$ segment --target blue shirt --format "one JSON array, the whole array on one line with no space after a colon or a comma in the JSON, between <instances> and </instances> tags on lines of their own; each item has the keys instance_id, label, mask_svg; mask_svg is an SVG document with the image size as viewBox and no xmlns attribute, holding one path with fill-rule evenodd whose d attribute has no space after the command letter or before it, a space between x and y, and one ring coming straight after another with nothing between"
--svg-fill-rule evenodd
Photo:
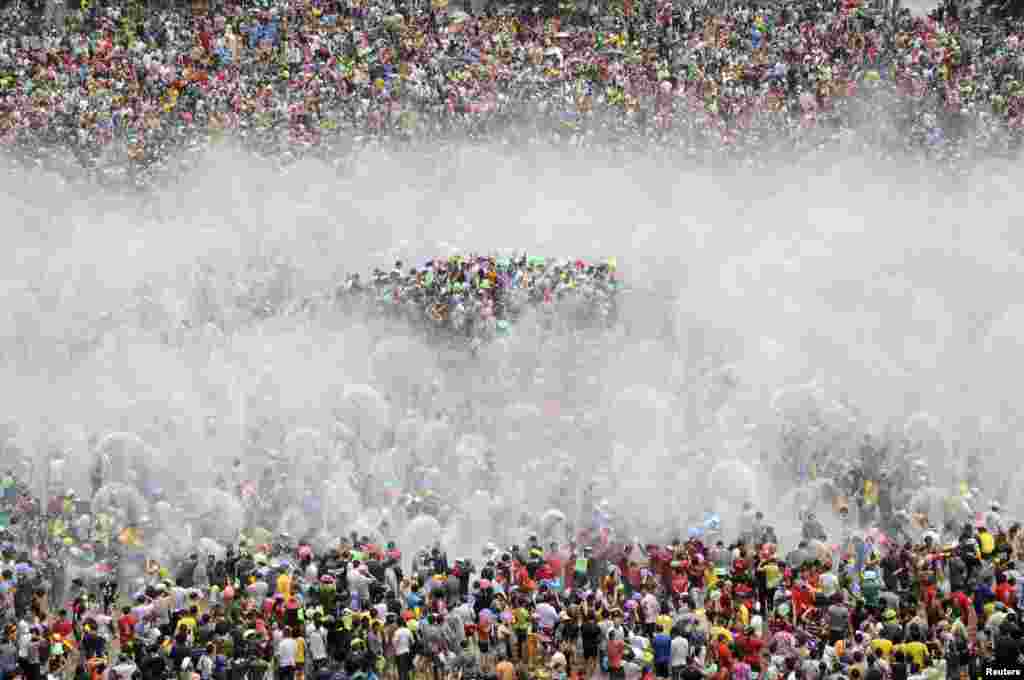
<instances>
[{"instance_id":1,"label":"blue shirt","mask_svg":"<svg viewBox=\"0 0 1024 680\"><path fill-rule=\"evenodd\" d=\"M984 613L984 606L988 603L994 601L996 598L992 589L986 584L979 584L975 591L974 604L976 613L980 618Z\"/></svg>"},{"instance_id":2,"label":"blue shirt","mask_svg":"<svg viewBox=\"0 0 1024 680\"><path fill-rule=\"evenodd\" d=\"M671 651L672 641L670 636L664 633L657 633L654 638L653 645L654 659L656 664L668 664L671 659Z\"/></svg>"}]
</instances>

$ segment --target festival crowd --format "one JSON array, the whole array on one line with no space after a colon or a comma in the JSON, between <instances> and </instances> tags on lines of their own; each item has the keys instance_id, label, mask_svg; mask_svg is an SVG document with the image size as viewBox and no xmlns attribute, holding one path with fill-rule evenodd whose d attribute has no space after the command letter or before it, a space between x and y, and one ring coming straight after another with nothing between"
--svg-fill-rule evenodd
<instances>
[{"instance_id":1,"label":"festival crowd","mask_svg":"<svg viewBox=\"0 0 1024 680\"><path fill-rule=\"evenodd\" d=\"M642 542L609 527L606 505L593 505L593 520L551 536L539 526L522 545L489 543L480 555L451 555L447 545L404 546L385 530L322 541L268 532L256 511L237 540L153 560L143 518L113 513L61 486L40 500L22 469L8 471L1 482L0 679L250 678L566 680L571 677L642 680L927 680L984 676L986 670L1022 666L1021 564L1024 534L970 483L945 517L923 516L907 502L922 470L886 476L868 462L828 473L844 484L827 518L801 511L802 538L793 545L779 545L771 511L743 505L738 526L725 528L713 512L682 535ZM283 164L308 155L342 165L366 147L419 149L438 144L493 143L698 154L765 160L837 147L887 155L911 152L934 164L956 164L1015 151L1024 108L1024 46L1015 23L978 21L948 7L929 17L887 16L854 0L797 5L603 3L597 16L568 4L557 12L489 11L471 16L439 0L428 6L378 0L341 3L310 1L251 6L225 2L203 12L85 3L59 26L28 19L29 5L14 2L0 14L0 143L18 160L73 176L84 168L101 180L147 187L180 167L179 156L228 139ZM500 336L528 305L578 300L577 321L604 323L615 317L615 262L466 256L375 272L368 283L352 277L339 299L358 292L386 313L479 338ZM276 470L257 486L226 471L218 486L250 505L253 494L274 509ZM422 499L408 506L410 514L436 511ZM153 503L164 502L161 491L138 489ZM97 468L93 493L104 487L103 469Z\"/></svg>"},{"instance_id":2,"label":"festival crowd","mask_svg":"<svg viewBox=\"0 0 1024 680\"><path fill-rule=\"evenodd\" d=\"M618 535L607 503L591 504L592 520L554 532L538 527L522 545L487 544L479 556L450 557L440 540L405 557L385 526L371 536L353 532L323 547L316 540L273 533L255 525L270 519L255 514L236 542L219 549L205 544L163 563L147 558L142 575L125 580L118 572L128 560L147 557L145 519L124 523L77 497L73 488L54 494L44 509L11 470L3 477L3 563L0 567L3 627L0 654L1 678L159 679L296 678L367 680L374 678L477 678L563 680L570 678L729 680L760 678L795 680L930 680L986 677L985 670L1019 668L1023 645L1020 565L1024 544L1020 525L1004 519L998 501L982 505L970 491L964 497L977 511L963 526L932 527L940 518L917 517L908 523L906 512L867 493L851 504L858 482L842 485L827 518L803 507L801 538L795 545L781 546L771 519L747 501L729 535L714 512L671 541L645 543ZM226 470L217 483L241 498L253 493L270 498L284 487L271 472L257 486ZM408 506L409 515L437 511L422 503Z\"/></svg>"},{"instance_id":3,"label":"festival crowd","mask_svg":"<svg viewBox=\"0 0 1024 680\"><path fill-rule=\"evenodd\" d=\"M579 148L769 161L831 149L895 156L906 152L935 166L956 165L1015 152L1024 108L1024 46L1018 25L943 6L927 17L879 10L858 0L776 4L635 2L631 0L546 4L531 11L493 9L471 15L441 0L428 6L395 0L283 0L260 3L224 2L192 12L132 3L89 3L56 22L33 20L27 3L10 3L0 17L0 143L14 158L70 176L143 187L187 169L190 157L225 139L283 165L311 155L342 168L364 148L415 149L494 143L512 150L534 147Z\"/></svg>"}]
</instances>

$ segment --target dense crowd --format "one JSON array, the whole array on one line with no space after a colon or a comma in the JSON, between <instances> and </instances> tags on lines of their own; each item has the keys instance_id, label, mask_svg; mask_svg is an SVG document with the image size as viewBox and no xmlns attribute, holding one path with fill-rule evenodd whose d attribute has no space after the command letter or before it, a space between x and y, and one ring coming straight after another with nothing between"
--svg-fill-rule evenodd
<instances>
[{"instance_id":1,"label":"dense crowd","mask_svg":"<svg viewBox=\"0 0 1024 680\"><path fill-rule=\"evenodd\" d=\"M52 483L45 500L25 481L31 461L0 479L0 679L246 678L566 680L571 677L694 680L927 680L985 676L985 669L1019 667L1024 649L1020 572L1024 535L994 501L982 504L982 481L970 464L963 489L947 490L931 516L929 464L865 445L857 456L828 449L804 453L781 454L778 476L808 494L797 541L780 545L773 508L731 507L741 521L727 530L710 510L679 536L636 539L608 505L587 497L582 525L547 522L552 513L521 507L524 543L490 542L478 555L452 555L441 537L427 545L403 545L395 526L379 521L366 532L293 536L265 529L299 498L302 513L335 525L321 487L300 489L279 467L223 470L210 494L225 494L222 510L243 506L240 534L223 543L191 534L170 553L159 540L175 528L170 498L144 464L114 484L97 463L89 499ZM934 164L958 166L1015 150L1024 106L1024 47L1014 24L969 19L947 7L926 18L880 13L853 0L773 6L609 2L595 16L568 4L553 12L488 11L475 17L437 0L428 6L378 1L315 2L221 3L203 13L89 2L57 23L29 20L30 4L14 3L0 14L0 140L12 157L68 175L96 172L101 180L145 186L188 167L181 155L229 141L284 164L309 155L343 166L365 147L419 149L448 144L535 145L770 160L832 148L886 155L909 153ZM368 302L373 312L478 342L501 336L524 314L538 310L542 322L611 325L622 285L614 261L457 255L350 278L332 303ZM443 514L436 495L404 473L395 494L356 504L381 504L408 523ZM500 485L488 446L474 482L447 505ZM433 404L422 412L423 430L442 421Z\"/></svg>"},{"instance_id":2,"label":"dense crowd","mask_svg":"<svg viewBox=\"0 0 1024 680\"><path fill-rule=\"evenodd\" d=\"M345 3L295 0L244 5L228 2L195 14L126 4L93 3L55 22L28 20L29 3L11 3L0 18L0 142L14 157L73 176L93 173L104 181L150 185L155 175L172 176L188 167L190 157L225 139L284 165L310 155L342 167L364 148L424 148L469 143L601 150L769 161L831 149L894 156L907 152L934 165L966 166L978 159L1013 153L1018 144L1024 90L1020 74L1024 45L1015 22L971 19L968 12L943 8L927 17L881 12L856 0L761 6L617 2L566 5L556 17L546 9L468 14L441 0L428 6L380 0Z\"/></svg>"},{"instance_id":3,"label":"dense crowd","mask_svg":"<svg viewBox=\"0 0 1024 680\"><path fill-rule=\"evenodd\" d=\"M622 283L617 278L615 257L596 263L570 258L557 259L522 254L514 257L468 255L455 255L430 261L422 266L405 268L399 260L390 271L375 269L367 282L357 273L351 275L337 293L346 306L363 303L371 314L406 321L414 327L425 328L430 337L465 341L471 348L508 334L513 323L531 310L546 310L540 321L552 327L557 320L577 327L588 326L606 327L615 323L617 294Z\"/></svg>"},{"instance_id":4,"label":"dense crowd","mask_svg":"<svg viewBox=\"0 0 1024 680\"><path fill-rule=\"evenodd\" d=\"M545 546L534 532L522 546L487 544L481 555L451 558L439 542L406 556L384 530L373 536L346 535L326 547L308 540L246 527L236 543L221 547L201 542L194 551L163 563L147 558L140 577L119 578L120 562L146 556L146 528L123 526L101 512L92 516L72 490L56 494L44 509L10 471L3 479L3 507L8 524L2 535L0 672L3 678L315 678L319 680L422 677L563 680L572 677L707 679L908 680L985 677L985 668L1018 668L1024 642L1020 621L1023 532L1003 517L995 501L963 526L946 531L926 529L917 541L900 540L873 525L858 530L844 505L837 510L841 529L830 536L813 512L803 512L803 536L797 545L780 547L770 517L745 502L736 535L727 537L714 515L665 545L619 538L600 518L606 508L595 508L594 521ZM232 491L243 496L250 483L241 482Z\"/></svg>"}]
</instances>

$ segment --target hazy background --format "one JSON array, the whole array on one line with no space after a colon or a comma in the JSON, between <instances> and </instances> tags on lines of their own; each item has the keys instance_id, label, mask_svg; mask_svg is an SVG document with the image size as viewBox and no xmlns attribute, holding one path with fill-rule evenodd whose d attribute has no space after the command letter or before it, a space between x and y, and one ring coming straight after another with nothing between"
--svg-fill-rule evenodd
<instances>
[{"instance_id":1,"label":"hazy background","mask_svg":"<svg viewBox=\"0 0 1024 680\"><path fill-rule=\"evenodd\" d=\"M276 319L226 336L202 324L257 276L283 297L331 289L345 274L460 251L522 250L552 256L617 257L620 271L636 292L625 295L622 330L587 342L585 354L568 342L538 347L520 333L505 347L442 377L449 390L484 398L485 384L515 354L543 364L557 398L589 412L600 438L559 438L562 460L579 466L608 448L613 475L601 491L635 516L698 513L708 500L683 474L735 456L750 462L775 456L778 420L769 404L780 387L813 382L830 397L850 401L879 432L922 410L932 414L945 440L983 448L992 471L1015 469L1024 303L1017 175L982 168L957 192L915 168L876 168L842 160L810 168L713 175L709 171L640 161L623 170L550 155L523 160L467 150L442 174L417 157L367 155L355 177L346 180L316 163L301 164L285 177L232 154L212 155L190 183L159 195L160 222L134 202L66 188L48 176L17 175L5 180L0 195L5 224L0 281L6 296L0 323L4 416L20 425L16 437L23 449L56 442L74 453L72 482L86 490L87 435L115 430L138 431L160 447L181 477L208 487L214 464L235 455L253 392L296 425L323 426L337 391L345 385L382 382L371 361L377 342L398 332L390 327L358 325L332 313ZM551 440L501 447L508 489L534 484L539 474L526 463L544 452ZM434 380L436 356L404 339L390 379ZM551 395L534 385L520 394L505 387L495 402L543 404ZM779 491L762 479L752 493L773 519ZM558 378L567 358L581 372L570 387ZM221 422L217 437L203 435L204 422L213 415ZM538 416L546 428L575 413Z\"/></svg>"}]
</instances>

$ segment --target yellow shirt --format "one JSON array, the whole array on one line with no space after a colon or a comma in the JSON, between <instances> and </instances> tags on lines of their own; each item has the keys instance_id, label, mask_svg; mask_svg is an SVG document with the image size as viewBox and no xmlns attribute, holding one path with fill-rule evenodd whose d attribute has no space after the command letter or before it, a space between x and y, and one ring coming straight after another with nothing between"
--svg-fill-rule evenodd
<instances>
[{"instance_id":1,"label":"yellow shirt","mask_svg":"<svg viewBox=\"0 0 1024 680\"><path fill-rule=\"evenodd\" d=\"M527 633L530 629L530 614L525 608L519 608L514 611L514 621L513 628L518 632Z\"/></svg>"},{"instance_id":2,"label":"yellow shirt","mask_svg":"<svg viewBox=\"0 0 1024 680\"><path fill-rule=\"evenodd\" d=\"M744 628L749 625L750 617L749 611L745 605L741 604L737 609L737 617L740 623Z\"/></svg>"},{"instance_id":3,"label":"yellow shirt","mask_svg":"<svg viewBox=\"0 0 1024 680\"><path fill-rule=\"evenodd\" d=\"M904 654L910 657L912 661L920 667L924 669L925 662L929 655L927 646L923 643L916 641L904 643L900 647Z\"/></svg>"},{"instance_id":4,"label":"yellow shirt","mask_svg":"<svg viewBox=\"0 0 1024 680\"><path fill-rule=\"evenodd\" d=\"M889 659L894 644L889 640L882 638L872 640L871 647L878 655L885 659Z\"/></svg>"},{"instance_id":5,"label":"yellow shirt","mask_svg":"<svg viewBox=\"0 0 1024 680\"><path fill-rule=\"evenodd\" d=\"M305 640L302 636L295 639L296 645L295 658L296 666L301 668L305 663Z\"/></svg>"},{"instance_id":6,"label":"yellow shirt","mask_svg":"<svg viewBox=\"0 0 1024 680\"><path fill-rule=\"evenodd\" d=\"M774 588L778 586L782 579L782 573L777 564L773 562L762 567L765 573L767 588Z\"/></svg>"},{"instance_id":7,"label":"yellow shirt","mask_svg":"<svg viewBox=\"0 0 1024 680\"><path fill-rule=\"evenodd\" d=\"M995 540L991 533L985 531L978 534L978 535L981 552L983 556L989 556L994 552L995 546Z\"/></svg>"},{"instance_id":8,"label":"yellow shirt","mask_svg":"<svg viewBox=\"0 0 1024 680\"><path fill-rule=\"evenodd\" d=\"M289 574L283 573L278 576L276 584L276 592L282 594L287 600L291 595L292 580Z\"/></svg>"},{"instance_id":9,"label":"yellow shirt","mask_svg":"<svg viewBox=\"0 0 1024 680\"><path fill-rule=\"evenodd\" d=\"M671 634L671 630L673 625L673 620L671 616L665 615L661 615L657 618L656 622L661 631L667 634Z\"/></svg>"},{"instance_id":10,"label":"yellow shirt","mask_svg":"<svg viewBox=\"0 0 1024 680\"><path fill-rule=\"evenodd\" d=\"M731 645L734 641L734 638L729 630L720 626L713 626L710 630L709 641L718 641L723 634Z\"/></svg>"},{"instance_id":11,"label":"yellow shirt","mask_svg":"<svg viewBox=\"0 0 1024 680\"><path fill-rule=\"evenodd\" d=\"M187 628L191 633L195 633L197 627L197 623L196 619L190 616L185 616L180 619L178 623L178 629Z\"/></svg>"}]
</instances>

